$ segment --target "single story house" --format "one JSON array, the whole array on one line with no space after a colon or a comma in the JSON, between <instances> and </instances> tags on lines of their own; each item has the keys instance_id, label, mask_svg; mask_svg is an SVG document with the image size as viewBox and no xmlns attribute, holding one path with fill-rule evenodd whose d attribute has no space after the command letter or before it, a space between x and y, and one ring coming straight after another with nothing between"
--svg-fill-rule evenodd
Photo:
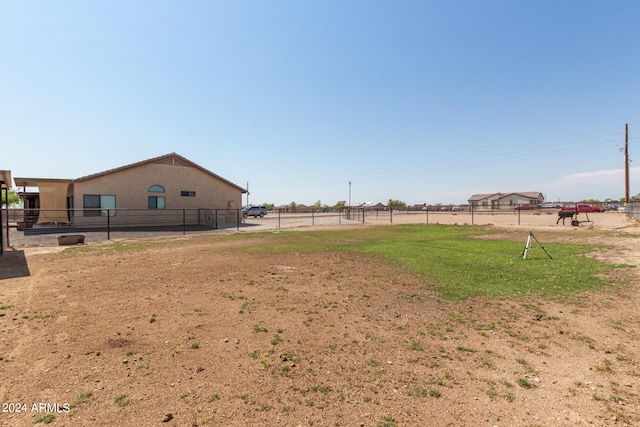
<instances>
[{"instance_id":1,"label":"single story house","mask_svg":"<svg viewBox=\"0 0 640 427\"><path fill-rule=\"evenodd\" d=\"M387 206L380 202L374 204L373 202L366 202L357 206L367 211L382 211L387 209Z\"/></svg>"},{"instance_id":2,"label":"single story house","mask_svg":"<svg viewBox=\"0 0 640 427\"><path fill-rule=\"evenodd\" d=\"M516 206L526 204L532 204L537 205L544 202L544 197L542 193L538 192L515 192L511 193L502 193L480 194L475 194L468 199L468 204L478 208L496 209L505 208L513 208Z\"/></svg>"},{"instance_id":3,"label":"single story house","mask_svg":"<svg viewBox=\"0 0 640 427\"><path fill-rule=\"evenodd\" d=\"M111 222L123 225L148 224L160 218L168 222L173 217L185 216L183 210L197 211L202 210L236 210L242 208L242 196L246 190L187 159L175 153L165 155L75 179L14 178L16 187L24 187L25 209L36 208L37 218L34 222L38 224L59 224L90 225L96 223L96 217L114 217ZM26 193L26 187L38 187L39 193Z\"/></svg>"}]
</instances>

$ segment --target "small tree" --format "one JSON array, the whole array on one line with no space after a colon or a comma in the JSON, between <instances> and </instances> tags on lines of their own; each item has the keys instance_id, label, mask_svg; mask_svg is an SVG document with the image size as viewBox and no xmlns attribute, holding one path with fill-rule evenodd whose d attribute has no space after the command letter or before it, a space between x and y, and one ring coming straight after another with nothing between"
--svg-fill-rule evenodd
<instances>
[{"instance_id":1,"label":"small tree","mask_svg":"<svg viewBox=\"0 0 640 427\"><path fill-rule=\"evenodd\" d=\"M346 201L338 201L335 206L336 210L341 211L345 209L346 205Z\"/></svg>"},{"instance_id":2,"label":"small tree","mask_svg":"<svg viewBox=\"0 0 640 427\"><path fill-rule=\"evenodd\" d=\"M392 200L390 199L388 203L390 208L399 207L406 207L406 203L402 201L398 200Z\"/></svg>"},{"instance_id":3,"label":"small tree","mask_svg":"<svg viewBox=\"0 0 640 427\"><path fill-rule=\"evenodd\" d=\"M290 209L293 211L295 210L297 206L296 202L292 201L289 205Z\"/></svg>"},{"instance_id":4,"label":"small tree","mask_svg":"<svg viewBox=\"0 0 640 427\"><path fill-rule=\"evenodd\" d=\"M1 190L2 198L2 203L3 205L7 204L9 206L21 205L21 201L15 191L12 190L7 192L7 196L5 196L5 192ZM8 204L7 201L7 197L8 199Z\"/></svg>"}]
</instances>

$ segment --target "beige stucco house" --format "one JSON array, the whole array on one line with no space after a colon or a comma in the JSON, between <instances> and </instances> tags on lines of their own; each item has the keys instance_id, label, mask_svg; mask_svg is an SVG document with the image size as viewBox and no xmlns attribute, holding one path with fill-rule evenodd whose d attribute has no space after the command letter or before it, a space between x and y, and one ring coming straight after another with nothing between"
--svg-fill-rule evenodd
<instances>
[{"instance_id":1,"label":"beige stucco house","mask_svg":"<svg viewBox=\"0 0 640 427\"><path fill-rule=\"evenodd\" d=\"M231 212L241 208L243 194L246 190L187 159L175 153L162 156L71 180L28 178L14 178L16 186L35 186L39 187L38 200L32 204L39 212L37 223L71 223L78 226L99 224L99 218L108 216L112 224L130 225L156 223L170 223L189 213L191 223L201 220L192 217L202 215L202 210L226 210Z\"/></svg>"},{"instance_id":2,"label":"beige stucco house","mask_svg":"<svg viewBox=\"0 0 640 427\"><path fill-rule=\"evenodd\" d=\"M542 193L538 192L506 192L504 193L476 194L471 196L468 200L469 205L475 206L477 208L495 209L506 208L512 208L519 205L528 204L538 205L544 202L544 197Z\"/></svg>"}]
</instances>

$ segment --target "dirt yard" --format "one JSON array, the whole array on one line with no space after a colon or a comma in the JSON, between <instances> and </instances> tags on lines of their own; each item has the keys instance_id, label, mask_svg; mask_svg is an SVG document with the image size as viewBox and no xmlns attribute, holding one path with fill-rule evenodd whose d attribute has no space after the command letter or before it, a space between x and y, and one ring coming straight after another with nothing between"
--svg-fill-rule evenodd
<instances>
[{"instance_id":1,"label":"dirt yard","mask_svg":"<svg viewBox=\"0 0 640 427\"><path fill-rule=\"evenodd\" d=\"M583 426L640 425L640 277L636 268L618 269L621 284L616 292L589 296L574 303L561 303L535 298L470 299L461 303L442 300L424 289L428 281L355 253L255 255L245 249L254 245L268 245L274 234L268 232L235 241L215 234L86 245L81 252L57 247L17 247L0 257L0 426L29 426L50 423L55 426L488 426ZM601 215L593 227L548 226L526 227L492 225L502 230L501 237L525 242L530 229L541 242L603 243L608 247L592 255L604 261L635 266L640 262L640 227L622 215Z\"/></svg>"}]
</instances>

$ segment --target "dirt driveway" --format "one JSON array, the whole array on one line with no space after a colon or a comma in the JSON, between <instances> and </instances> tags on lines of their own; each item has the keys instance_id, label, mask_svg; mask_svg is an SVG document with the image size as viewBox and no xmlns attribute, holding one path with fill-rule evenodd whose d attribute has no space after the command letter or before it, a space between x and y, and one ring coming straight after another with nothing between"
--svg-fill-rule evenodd
<instances>
[{"instance_id":1,"label":"dirt driveway","mask_svg":"<svg viewBox=\"0 0 640 427\"><path fill-rule=\"evenodd\" d=\"M476 298L461 302L444 301L425 290L424 279L354 253L249 255L245 247L268 244L273 233L259 233L244 239L223 239L217 234L178 236L87 245L83 251L64 251L58 246L17 247L0 258L0 426L24 426L47 422L61 426L243 426L266 425L301 426L513 426L640 425L640 325L638 276L635 268L624 269L624 283L616 292L593 295L574 304L531 298ZM638 225L621 215L603 214L593 227L492 225L503 230L501 237L525 241L530 230L542 241L602 242L608 247L592 255L619 264L638 265Z\"/></svg>"}]
</instances>

